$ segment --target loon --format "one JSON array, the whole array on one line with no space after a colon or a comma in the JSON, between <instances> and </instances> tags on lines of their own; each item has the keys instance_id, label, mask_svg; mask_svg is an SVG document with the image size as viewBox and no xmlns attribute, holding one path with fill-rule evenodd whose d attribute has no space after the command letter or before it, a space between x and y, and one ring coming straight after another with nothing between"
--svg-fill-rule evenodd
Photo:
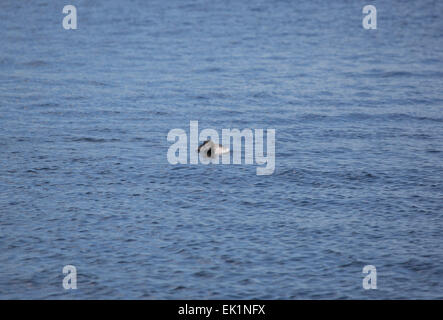
<instances>
[{"instance_id":1,"label":"loon","mask_svg":"<svg viewBox=\"0 0 443 320\"><path fill-rule=\"evenodd\" d=\"M229 148L225 147L221 146L223 145L216 144L211 140L207 140L201 144L198 148L198 152L209 158L213 158L221 154L228 153L230 152Z\"/></svg>"}]
</instances>

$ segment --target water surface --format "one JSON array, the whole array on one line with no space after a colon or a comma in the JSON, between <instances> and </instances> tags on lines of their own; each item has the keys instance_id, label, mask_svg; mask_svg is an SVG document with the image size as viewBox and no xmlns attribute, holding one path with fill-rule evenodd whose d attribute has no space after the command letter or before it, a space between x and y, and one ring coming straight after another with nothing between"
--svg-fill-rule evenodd
<instances>
[{"instance_id":1,"label":"water surface","mask_svg":"<svg viewBox=\"0 0 443 320\"><path fill-rule=\"evenodd\" d=\"M364 30L361 26L363 1L74 1L78 15L78 30L62 29L62 3L42 0L29 2L1 1L0 21L0 299L37 299L326 299L443 299L443 170L442 166L443 136L443 2L373 1L378 13L378 30ZM276 128L276 168L273 176L257 176L253 165L170 165L167 161L167 133L174 128L188 129L190 119L199 121L200 128ZM62 267L69 264L78 267L77 291L62 289ZM362 290L363 266L372 264L378 269L378 290Z\"/></svg>"}]
</instances>

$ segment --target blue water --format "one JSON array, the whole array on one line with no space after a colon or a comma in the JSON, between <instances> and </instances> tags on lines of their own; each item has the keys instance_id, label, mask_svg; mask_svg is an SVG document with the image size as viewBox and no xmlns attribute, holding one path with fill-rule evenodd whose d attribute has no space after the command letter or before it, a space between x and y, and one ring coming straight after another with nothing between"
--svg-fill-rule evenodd
<instances>
[{"instance_id":1,"label":"blue water","mask_svg":"<svg viewBox=\"0 0 443 320\"><path fill-rule=\"evenodd\" d=\"M443 1L371 1L377 8L377 30L364 30L362 23L364 1L92 1L9 1L2 1L0 11L0 298L5 299L109 299L340 299L443 299ZM247 128L276 129L276 167L273 176L256 176L256 165L169 165L167 133L174 127L189 131L189 120L198 120L200 129ZM67 3L77 6L78 30L64 30L62 7ZM377 267L377 290L362 289L362 268L369 264ZM70 264L78 268L77 290L63 290L63 266Z\"/></svg>"}]
</instances>

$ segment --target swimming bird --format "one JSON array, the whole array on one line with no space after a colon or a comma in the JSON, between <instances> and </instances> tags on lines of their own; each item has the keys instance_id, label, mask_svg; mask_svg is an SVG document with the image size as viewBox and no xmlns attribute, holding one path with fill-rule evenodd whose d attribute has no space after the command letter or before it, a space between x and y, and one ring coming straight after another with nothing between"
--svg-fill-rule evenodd
<instances>
[{"instance_id":1,"label":"swimming bird","mask_svg":"<svg viewBox=\"0 0 443 320\"><path fill-rule=\"evenodd\" d=\"M230 152L229 148L225 147L221 146L223 145L216 144L211 140L207 140L201 144L198 148L198 152L203 154L205 157L212 158L221 154L228 153Z\"/></svg>"}]
</instances>

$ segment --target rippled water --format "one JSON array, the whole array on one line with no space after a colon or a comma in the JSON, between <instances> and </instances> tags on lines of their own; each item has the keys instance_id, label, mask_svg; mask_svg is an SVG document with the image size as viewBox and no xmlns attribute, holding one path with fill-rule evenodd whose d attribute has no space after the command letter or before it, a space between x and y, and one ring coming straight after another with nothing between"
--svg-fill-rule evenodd
<instances>
[{"instance_id":1,"label":"rippled water","mask_svg":"<svg viewBox=\"0 0 443 320\"><path fill-rule=\"evenodd\" d=\"M63 4L57 1L1 1L0 22L0 298L144 298L148 299L241 298L279 299L368 298L443 298L443 190L442 186L443 132L443 3L439 1L373 1L378 13L378 30L362 29L362 1L77 1L78 30L63 30ZM166 159L168 131L175 128L189 129L189 120L198 120L201 128L276 128L276 170L272 176L256 176L254 165L170 165ZM362 267L370 263L378 268L378 290L362 290ZM62 267L71 264L78 268L77 290L64 290Z\"/></svg>"}]
</instances>

